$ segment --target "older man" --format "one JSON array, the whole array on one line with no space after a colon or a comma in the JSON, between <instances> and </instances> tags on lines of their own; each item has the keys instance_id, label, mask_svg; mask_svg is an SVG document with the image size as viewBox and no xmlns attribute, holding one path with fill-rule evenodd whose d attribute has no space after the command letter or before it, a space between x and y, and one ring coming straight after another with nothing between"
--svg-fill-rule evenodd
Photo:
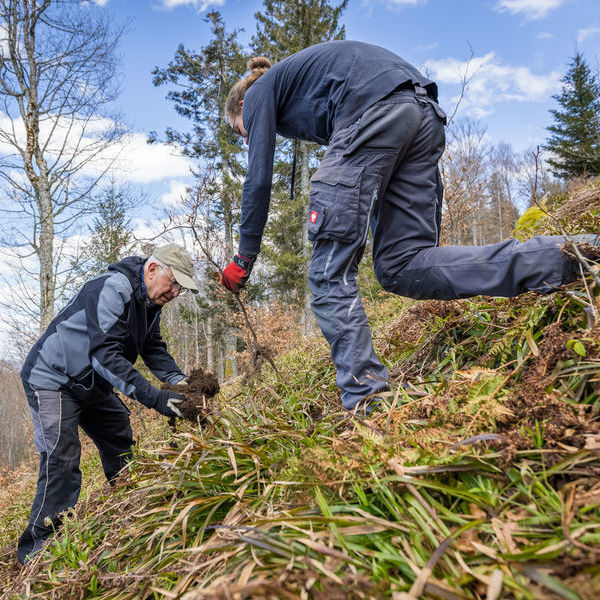
<instances>
[{"instance_id":1,"label":"older man","mask_svg":"<svg viewBox=\"0 0 600 600\"><path fill-rule=\"evenodd\" d=\"M37 488L28 525L18 542L18 560L25 564L61 522L60 514L77 503L81 485L79 425L97 445L107 479L112 483L116 475L131 457L133 442L128 409L114 392L113 388L166 416L182 416L176 405L184 399L183 395L159 389L150 384L133 366L139 355L157 379L174 385L186 378L168 352L160 334L160 309L168 302L189 290L197 294L192 260L187 252L174 243L156 249L150 258L130 257L108 267L108 272L86 283L51 323L46 331L29 352L21 372L23 383L33 419L35 448L41 454Z\"/></svg>"}]
</instances>

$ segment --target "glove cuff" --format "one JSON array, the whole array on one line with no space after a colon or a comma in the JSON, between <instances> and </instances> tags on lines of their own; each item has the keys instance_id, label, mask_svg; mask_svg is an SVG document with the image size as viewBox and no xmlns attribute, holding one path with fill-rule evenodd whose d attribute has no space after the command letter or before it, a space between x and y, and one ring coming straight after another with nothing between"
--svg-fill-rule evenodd
<instances>
[{"instance_id":1,"label":"glove cuff","mask_svg":"<svg viewBox=\"0 0 600 600\"><path fill-rule=\"evenodd\" d=\"M256 259L256 256L245 257L238 253L233 257L233 262L242 269L247 272L251 271L251 270Z\"/></svg>"}]
</instances>

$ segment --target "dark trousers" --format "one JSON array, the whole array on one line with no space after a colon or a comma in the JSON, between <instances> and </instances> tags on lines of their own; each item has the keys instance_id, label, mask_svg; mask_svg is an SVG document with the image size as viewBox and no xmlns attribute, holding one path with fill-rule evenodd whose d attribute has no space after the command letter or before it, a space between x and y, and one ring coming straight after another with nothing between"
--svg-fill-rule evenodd
<instances>
[{"instance_id":1,"label":"dark trousers","mask_svg":"<svg viewBox=\"0 0 600 600\"><path fill-rule=\"evenodd\" d=\"M357 408L363 399L387 388L387 371L375 353L367 320L358 292L356 277L370 229L373 236L374 271L385 290L404 296L420 299L452 299L480 295L514 296L529 290L551 291L561 284L565 260L559 248L565 240L559 236L539 236L522 243L514 239L490 246L438 247L441 220L442 184L437 164L445 147L444 115L437 105L421 91L403 90L392 94L369 109L351 126L335 131L319 168L312 178L308 216L309 239L314 240L309 275L313 310L323 333L330 345L343 405L350 410Z\"/></svg>"},{"instance_id":2,"label":"dark trousers","mask_svg":"<svg viewBox=\"0 0 600 600\"><path fill-rule=\"evenodd\" d=\"M36 449L40 454L40 463L36 494L32 505L29 523L18 542L17 558L23 564L42 548L44 542L61 523L61 513L77 503L81 486L79 425L97 445L106 477L111 482L131 457L133 441L128 410L113 391L99 392L96 396L92 393L83 401L70 392L37 389L23 382L34 425L34 441Z\"/></svg>"}]
</instances>

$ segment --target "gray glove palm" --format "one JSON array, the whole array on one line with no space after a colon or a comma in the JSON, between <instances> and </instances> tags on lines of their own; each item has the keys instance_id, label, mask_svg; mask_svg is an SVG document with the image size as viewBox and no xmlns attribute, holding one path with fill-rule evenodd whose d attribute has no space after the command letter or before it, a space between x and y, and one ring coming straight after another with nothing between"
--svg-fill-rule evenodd
<instances>
[{"instance_id":1,"label":"gray glove palm","mask_svg":"<svg viewBox=\"0 0 600 600\"><path fill-rule=\"evenodd\" d=\"M183 418L183 416L177 405L181 403L186 399L185 395L175 392L167 390L161 390L160 395L154 407L159 413L168 417L176 417Z\"/></svg>"}]
</instances>

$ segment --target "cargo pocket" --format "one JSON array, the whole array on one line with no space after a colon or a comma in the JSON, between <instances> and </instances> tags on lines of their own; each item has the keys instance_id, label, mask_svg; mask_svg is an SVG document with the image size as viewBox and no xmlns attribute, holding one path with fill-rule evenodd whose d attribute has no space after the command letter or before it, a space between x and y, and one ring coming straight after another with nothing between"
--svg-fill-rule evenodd
<instances>
[{"instance_id":1,"label":"cargo pocket","mask_svg":"<svg viewBox=\"0 0 600 600\"><path fill-rule=\"evenodd\" d=\"M355 241L358 236L358 215L361 179L364 166L328 166L319 168L311 178L310 196L308 211L308 237L311 241L319 239L331 239L349 243Z\"/></svg>"}]
</instances>

